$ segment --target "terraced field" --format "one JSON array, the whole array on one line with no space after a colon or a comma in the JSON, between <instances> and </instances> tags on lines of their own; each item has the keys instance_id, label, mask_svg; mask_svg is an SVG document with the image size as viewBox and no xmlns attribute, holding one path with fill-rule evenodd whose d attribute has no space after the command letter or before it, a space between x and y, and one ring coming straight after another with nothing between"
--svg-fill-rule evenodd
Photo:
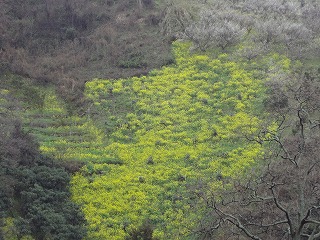
<instances>
[{"instance_id":1,"label":"terraced field","mask_svg":"<svg viewBox=\"0 0 320 240\"><path fill-rule=\"evenodd\" d=\"M52 157L63 160L73 160L85 162L94 161L98 161L106 157L106 154L102 150L105 144L103 142L103 135L88 118L68 115L63 102L59 100L52 89L44 89L41 91L45 93L43 108L38 109L26 110L23 114L24 129L35 137L40 143L40 149L45 154Z\"/></svg>"}]
</instances>

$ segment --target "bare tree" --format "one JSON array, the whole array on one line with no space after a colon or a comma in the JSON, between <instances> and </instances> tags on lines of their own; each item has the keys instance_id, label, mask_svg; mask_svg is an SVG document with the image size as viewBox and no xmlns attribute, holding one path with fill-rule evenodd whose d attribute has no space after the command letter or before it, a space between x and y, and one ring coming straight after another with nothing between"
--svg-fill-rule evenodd
<instances>
[{"instance_id":1,"label":"bare tree","mask_svg":"<svg viewBox=\"0 0 320 240\"><path fill-rule=\"evenodd\" d=\"M200 224L197 232L202 239L253 239L285 239L300 240L304 239L313 240L320 239L320 151L319 147L320 141L320 117L319 113L320 107L320 78L315 75L306 73L296 80L282 82L273 82L270 86L272 94L268 102L268 106L276 117L277 129L270 127L263 128L255 137L247 136L248 140L256 141L265 146L265 158L255 169L248 170L248 176L236 180L222 179L223 188L210 194L205 194L199 191L196 193L205 201L207 208L207 215Z\"/></svg>"}]
</instances>

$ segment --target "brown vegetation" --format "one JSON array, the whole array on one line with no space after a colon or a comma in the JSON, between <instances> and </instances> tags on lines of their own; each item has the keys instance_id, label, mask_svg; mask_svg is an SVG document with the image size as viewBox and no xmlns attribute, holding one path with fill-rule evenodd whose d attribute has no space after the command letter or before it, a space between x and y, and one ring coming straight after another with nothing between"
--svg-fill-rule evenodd
<instances>
[{"instance_id":1,"label":"brown vegetation","mask_svg":"<svg viewBox=\"0 0 320 240\"><path fill-rule=\"evenodd\" d=\"M44 1L18 0L11 1L5 0L0 2L0 57L1 61L0 68L1 72L8 71L35 79L42 83L52 83L57 84L60 94L70 100L77 100L81 94L81 87L85 81L95 78L117 78L143 74L152 69L170 62L170 46L163 38L159 30L160 10L155 7L152 0L139 1L135 0L109 1L60 0L56 1L48 0Z\"/></svg>"}]
</instances>

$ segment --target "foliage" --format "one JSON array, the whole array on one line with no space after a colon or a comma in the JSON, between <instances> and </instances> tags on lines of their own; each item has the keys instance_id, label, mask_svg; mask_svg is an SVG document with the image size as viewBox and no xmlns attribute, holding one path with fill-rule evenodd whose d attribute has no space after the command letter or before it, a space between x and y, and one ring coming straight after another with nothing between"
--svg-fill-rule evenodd
<instances>
[{"instance_id":1,"label":"foliage","mask_svg":"<svg viewBox=\"0 0 320 240\"><path fill-rule=\"evenodd\" d=\"M226 178L243 173L261 154L260 144L246 142L245 137L254 133L261 120L257 117L260 112L263 101L264 90L261 81L253 78L235 62L229 62L224 55L219 59L211 59L205 55L189 54L190 43L175 42L174 47L176 65L164 67L160 70L154 70L147 76L116 80L95 80L86 84L86 96L92 101L91 116L100 128L104 128L108 143L104 150L111 158L121 160L122 165L112 165L105 163L93 163L72 178L72 191L74 201L81 205L89 225L88 239L122 239L136 231L137 227L142 225L146 218L154 228L152 237L162 239L175 239L188 238L190 231L202 213L193 211L195 201L188 192L188 186L199 179L204 180ZM213 187L218 182L212 181Z\"/></svg>"},{"instance_id":2,"label":"foliage","mask_svg":"<svg viewBox=\"0 0 320 240\"><path fill-rule=\"evenodd\" d=\"M147 222L145 223L137 229L134 229L130 234L129 232L129 236L126 237L126 240L137 240L141 239L146 240L153 240L156 238L153 238L153 228L150 223Z\"/></svg>"},{"instance_id":3,"label":"foliage","mask_svg":"<svg viewBox=\"0 0 320 240\"><path fill-rule=\"evenodd\" d=\"M317 113L310 110L301 97L317 91L317 85L306 76L302 78L305 83L284 84L279 80L271 87L275 94L265 100L265 90L261 79L282 80L291 66L290 60L275 51L298 59L310 58L316 67L319 50L319 6L318 2L268 0L264 1L238 0L171 1L133 0L106 1L64 0L51 1L13 0L0 2L0 72L10 71L35 79L43 85L37 86L31 81L6 75L0 90L0 179L4 184L0 186L0 238L11 239L80 239L85 236L84 219L76 204L71 202L68 187L70 177L66 170L73 173L71 190L73 201L80 205L88 224L88 239L195 239L191 229L199 226L202 233L209 233L210 238L223 238L228 231L212 233L212 229L222 226L233 230L231 234L245 235L254 238L257 234L253 227L258 226L274 238L282 233L293 238L301 235L317 238L318 190L317 163L317 133L311 130L318 127ZM273 121L261 131L264 104L273 109L280 109L280 129ZM263 170L255 162L263 156L268 160L272 152L296 165L292 167L275 158ZM243 216L261 221L237 232L231 225L241 226ZM173 42L174 60L168 52L168 43L180 37L192 40L194 45L182 42ZM83 94L84 82L92 76L114 78L138 75L127 79L108 80L98 79L87 83ZM256 200L257 192L270 194L260 209ZM244 211L237 209L237 201L254 206ZM76 105L87 110L77 117L72 111ZM151 67L172 64L143 76ZM283 188L269 176L276 176L287 186ZM272 225L263 223L267 220L280 220ZM266 142L270 143L271 151L263 148ZM245 174L253 177L243 184ZM286 213L286 222L281 220L281 213ZM58 87L54 89L47 82L55 83ZM281 227L289 224L290 232ZM70 104L66 104L58 96L62 96ZM302 160L298 164L292 154ZM261 190L261 185L269 187L266 191ZM39 142L41 155L34 139ZM305 176L304 166L310 167ZM207 53L196 53L197 48ZM234 181L235 176L241 176L239 181ZM283 178L283 171L290 177ZM272 206L272 212L264 212ZM234 215L227 215L230 209Z\"/></svg>"},{"instance_id":4,"label":"foliage","mask_svg":"<svg viewBox=\"0 0 320 240\"><path fill-rule=\"evenodd\" d=\"M220 185L220 181L244 173L262 154L262 148L259 144L247 141L258 129L261 119L261 113L265 91L261 81L257 78L280 74L276 65L288 70L290 62L284 57L277 55L268 55L259 62L231 62L226 54L221 55L215 60L206 55L189 54L190 43L175 42L173 47L175 58L175 65L152 71L146 76L114 80L95 80L86 84L85 94L90 102L85 116L81 117L69 115L64 104L50 87L41 87L33 88L36 94L43 97L41 106L29 108L31 101L26 101L23 105L25 111L23 115L24 129L33 135L40 143L40 149L43 154L63 161L70 161L70 168L74 173L80 166L75 162L86 163L80 172L75 174L72 179L72 195L74 201L82 206L82 210L88 222L88 239L112 238L117 239L132 238L152 235L153 239L171 239L192 238L192 230L205 210L190 193L190 187L200 182L210 183L210 189L215 189ZM39 216L47 226L44 231L63 236L50 228L50 224L59 225L64 221L54 210L46 211L41 202L31 200L31 206L43 206L39 208L28 208L30 217ZM38 195L53 200L57 197L38 187L33 187L21 196ZM49 213L48 218L44 217L43 211ZM262 72L269 72L266 76Z\"/></svg>"},{"instance_id":5,"label":"foliage","mask_svg":"<svg viewBox=\"0 0 320 240\"><path fill-rule=\"evenodd\" d=\"M100 148L103 148L103 136L101 131L97 129L91 121L77 116L68 115L66 106L56 95L53 89L48 87L37 90L44 95L43 104L42 108L29 109L23 114L22 114L25 126L24 129L34 136L40 143L40 149L42 153L50 157L65 161L75 161L82 162L102 157ZM28 103L25 107L29 107Z\"/></svg>"},{"instance_id":6,"label":"foliage","mask_svg":"<svg viewBox=\"0 0 320 240\"><path fill-rule=\"evenodd\" d=\"M69 175L63 168L54 168L46 166L37 166L30 169L19 169L21 172L17 174L19 179L18 190L20 194L20 200L23 204L22 209L26 220L30 225L30 229L37 239L43 239L47 238L54 239L80 239L86 234L83 227L84 221L84 217L76 204L70 202L69 195L67 187L69 182Z\"/></svg>"},{"instance_id":7,"label":"foliage","mask_svg":"<svg viewBox=\"0 0 320 240\"><path fill-rule=\"evenodd\" d=\"M0 239L80 239L85 235L84 218L78 206L70 201L70 194L68 188L70 176L64 169L54 164L52 159L43 158L38 151L38 146L30 135L25 133L22 128L22 121L17 117L17 113L21 113L18 107L18 101L10 94L14 93L19 96L16 92L5 89L0 89L0 123L1 127L0 148L0 178L2 183L0 187ZM26 101L26 105L32 102Z\"/></svg>"},{"instance_id":8,"label":"foliage","mask_svg":"<svg viewBox=\"0 0 320 240\"><path fill-rule=\"evenodd\" d=\"M319 97L320 93L319 80L319 74L311 72L292 73L280 79L274 79L269 82L270 92L266 105L273 116L270 116L270 121L275 121L271 125L263 127L257 136L253 137L251 141L256 141L265 146L266 153L263 162L251 170L251 174L244 178L233 179L231 187L223 188L208 195L199 193L207 205L207 216L200 225L199 233L203 239L243 236L252 239L291 239L296 240L305 239L314 240L320 238L319 205L319 151L318 146L320 137L319 126Z\"/></svg>"}]
</instances>

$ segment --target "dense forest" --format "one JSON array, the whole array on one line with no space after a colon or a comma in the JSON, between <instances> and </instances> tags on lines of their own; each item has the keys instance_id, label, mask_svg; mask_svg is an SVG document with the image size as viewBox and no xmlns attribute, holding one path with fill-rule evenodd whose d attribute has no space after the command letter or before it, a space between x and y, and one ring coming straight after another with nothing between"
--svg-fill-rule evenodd
<instances>
[{"instance_id":1,"label":"dense forest","mask_svg":"<svg viewBox=\"0 0 320 240\"><path fill-rule=\"evenodd\" d=\"M1 0L0 6L0 240L54 240L105 239L134 240L195 239L320 240L320 2L316 0L203 0L199 1L159 0Z\"/></svg>"}]
</instances>

